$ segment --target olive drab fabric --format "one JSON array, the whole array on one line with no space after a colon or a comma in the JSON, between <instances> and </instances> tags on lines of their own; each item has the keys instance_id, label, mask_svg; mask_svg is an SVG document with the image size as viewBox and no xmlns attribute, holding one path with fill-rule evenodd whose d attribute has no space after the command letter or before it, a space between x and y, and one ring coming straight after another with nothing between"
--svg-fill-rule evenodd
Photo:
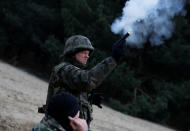
<instances>
[{"instance_id":1,"label":"olive drab fabric","mask_svg":"<svg viewBox=\"0 0 190 131\"><path fill-rule=\"evenodd\" d=\"M47 115L45 116L44 117L41 121L41 122L37 124L33 127L32 131L66 131L57 121L50 116Z\"/></svg>"},{"instance_id":2,"label":"olive drab fabric","mask_svg":"<svg viewBox=\"0 0 190 131\"><path fill-rule=\"evenodd\" d=\"M79 35L74 35L76 36L72 36L69 38L68 39L65 44L63 55L64 56L75 53L77 51L81 49L86 49L90 51L91 53L94 49L94 48L91 43L89 39L87 37Z\"/></svg>"},{"instance_id":3,"label":"olive drab fabric","mask_svg":"<svg viewBox=\"0 0 190 131\"><path fill-rule=\"evenodd\" d=\"M115 60L113 57L109 57L105 59L101 62L89 70L84 70L76 60L72 56L68 56L67 53L70 54L70 50L72 53L76 48L81 47L80 49L85 48L83 49L88 49L92 52L93 48L89 41L86 37L76 36L75 36L68 39L65 46L64 53L65 53L67 57L63 62L56 66L54 68L51 74L49 84L47 97L46 104L47 105L51 97L58 93L65 92L70 93L76 97L79 103L80 107L80 118L87 120L88 126L92 118L92 106L88 100L88 96L90 92L102 83L102 82L106 77L116 66L117 65ZM86 45L85 46L85 42L86 40ZM87 40L82 39L84 38Z\"/></svg>"},{"instance_id":4,"label":"olive drab fabric","mask_svg":"<svg viewBox=\"0 0 190 131\"><path fill-rule=\"evenodd\" d=\"M114 59L112 57L108 57L100 63L96 65L96 66L89 70L84 70L79 68L72 64L66 62L60 64L55 67L51 75L50 80L48 91L48 94L46 104L48 104L49 99L53 96L58 93L64 92L68 92L72 94L77 97L78 100L80 105L80 117L86 119L88 124L92 119L91 115L92 111L92 107L88 101L88 93L94 89L99 85L102 83L102 82L111 71L116 67L116 63Z\"/></svg>"}]
</instances>

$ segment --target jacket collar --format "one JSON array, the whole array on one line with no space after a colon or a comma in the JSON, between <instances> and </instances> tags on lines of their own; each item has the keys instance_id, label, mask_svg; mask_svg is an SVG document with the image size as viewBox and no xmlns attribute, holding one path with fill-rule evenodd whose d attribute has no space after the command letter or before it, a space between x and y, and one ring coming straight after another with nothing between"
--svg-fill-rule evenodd
<instances>
[{"instance_id":1,"label":"jacket collar","mask_svg":"<svg viewBox=\"0 0 190 131\"><path fill-rule=\"evenodd\" d=\"M66 131L55 119L48 115L45 115L45 116L42 120L41 122L45 125L53 130L60 131Z\"/></svg>"},{"instance_id":2,"label":"jacket collar","mask_svg":"<svg viewBox=\"0 0 190 131\"><path fill-rule=\"evenodd\" d=\"M63 59L64 61L72 64L73 65L82 69L86 69L87 67L87 65L84 65L75 60L74 56L73 56L70 58L66 57Z\"/></svg>"}]
</instances>

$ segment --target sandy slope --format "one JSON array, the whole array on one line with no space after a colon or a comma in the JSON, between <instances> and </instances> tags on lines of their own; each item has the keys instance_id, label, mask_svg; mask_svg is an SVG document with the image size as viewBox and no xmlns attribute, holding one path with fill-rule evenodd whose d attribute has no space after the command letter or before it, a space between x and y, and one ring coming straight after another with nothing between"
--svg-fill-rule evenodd
<instances>
[{"instance_id":1,"label":"sandy slope","mask_svg":"<svg viewBox=\"0 0 190 131\"><path fill-rule=\"evenodd\" d=\"M48 84L45 82L25 72L0 61L0 131L26 131L31 130L34 124L40 121L43 115L37 113L37 107L45 103L46 96ZM136 118L129 116L124 115L109 108L104 105L102 110L94 106L94 114L93 112L94 119L92 125L92 130L95 131L174 131L171 129L169 129L156 124L151 123L147 121Z\"/></svg>"}]
</instances>

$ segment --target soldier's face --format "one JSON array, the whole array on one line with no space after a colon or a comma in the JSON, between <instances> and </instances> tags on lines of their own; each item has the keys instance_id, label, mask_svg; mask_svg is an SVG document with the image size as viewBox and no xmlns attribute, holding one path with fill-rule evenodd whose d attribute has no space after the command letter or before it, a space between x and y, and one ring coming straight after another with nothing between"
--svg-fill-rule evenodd
<instances>
[{"instance_id":1,"label":"soldier's face","mask_svg":"<svg viewBox=\"0 0 190 131\"><path fill-rule=\"evenodd\" d=\"M81 51L75 54L75 59L80 63L84 65L86 65L87 61L89 57L89 51L87 50L83 50L85 51Z\"/></svg>"}]
</instances>

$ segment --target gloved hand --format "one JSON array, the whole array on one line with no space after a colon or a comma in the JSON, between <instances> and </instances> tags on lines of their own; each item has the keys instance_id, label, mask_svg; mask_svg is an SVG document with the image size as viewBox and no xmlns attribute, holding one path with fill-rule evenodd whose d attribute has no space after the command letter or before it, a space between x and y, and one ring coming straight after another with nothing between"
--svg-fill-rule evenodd
<instances>
[{"instance_id":1,"label":"gloved hand","mask_svg":"<svg viewBox=\"0 0 190 131\"><path fill-rule=\"evenodd\" d=\"M126 56L125 53L125 48L124 50L125 46L124 48L125 44L125 40L130 34L128 31L122 38L115 43L113 44L112 49L112 56L116 61L117 63L123 58Z\"/></svg>"},{"instance_id":2,"label":"gloved hand","mask_svg":"<svg viewBox=\"0 0 190 131\"><path fill-rule=\"evenodd\" d=\"M126 55L125 56L124 45L124 41L123 44L122 44L119 46L113 45L112 48L112 56L116 61L117 63L121 61L121 59L125 57Z\"/></svg>"},{"instance_id":3,"label":"gloved hand","mask_svg":"<svg viewBox=\"0 0 190 131\"><path fill-rule=\"evenodd\" d=\"M103 99L104 100L103 94L102 93L98 93L92 92L88 99L91 103L92 104L93 104L99 107L100 108L102 108L101 104L102 104Z\"/></svg>"}]
</instances>

